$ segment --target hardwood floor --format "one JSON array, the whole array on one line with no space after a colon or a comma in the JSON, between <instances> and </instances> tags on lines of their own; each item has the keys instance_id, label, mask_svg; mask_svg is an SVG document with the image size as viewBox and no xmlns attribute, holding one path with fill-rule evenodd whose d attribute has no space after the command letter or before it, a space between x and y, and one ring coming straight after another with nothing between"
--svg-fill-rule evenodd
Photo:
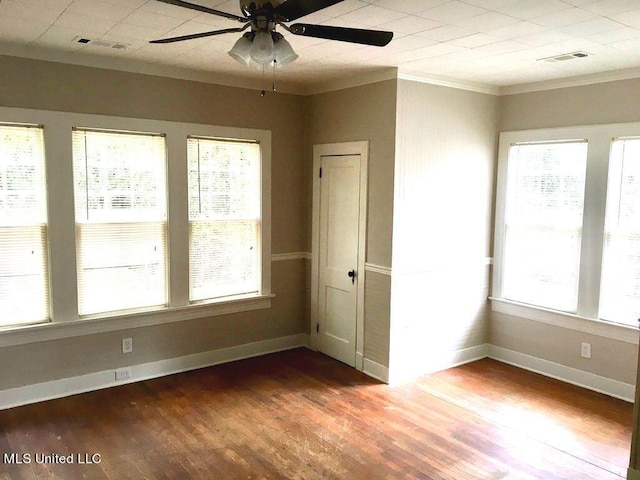
<instances>
[{"instance_id":1,"label":"hardwood floor","mask_svg":"<svg viewBox=\"0 0 640 480\"><path fill-rule=\"evenodd\" d=\"M618 480L627 474L633 405L490 360L484 360L432 375L410 384L393 387L385 386L325 356L302 348L252 359L3 411L0 417L0 479L282 479L411 479L474 480L528 479ZM74 464L36 463L36 454L72 456ZM31 455L31 463L19 465L5 462L11 453ZM78 460L91 461L91 454L100 454L100 463L78 464Z\"/></svg>"}]
</instances>

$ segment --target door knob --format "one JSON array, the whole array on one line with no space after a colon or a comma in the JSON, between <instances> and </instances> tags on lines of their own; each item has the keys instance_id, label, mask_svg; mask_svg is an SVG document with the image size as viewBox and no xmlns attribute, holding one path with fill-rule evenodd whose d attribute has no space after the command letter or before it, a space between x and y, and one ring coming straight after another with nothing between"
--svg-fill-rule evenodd
<instances>
[{"instance_id":1,"label":"door knob","mask_svg":"<svg viewBox=\"0 0 640 480\"><path fill-rule=\"evenodd\" d=\"M356 274L355 270L352 270L348 272L348 278L349 276L352 280L352 284L355 284L355 280Z\"/></svg>"}]
</instances>

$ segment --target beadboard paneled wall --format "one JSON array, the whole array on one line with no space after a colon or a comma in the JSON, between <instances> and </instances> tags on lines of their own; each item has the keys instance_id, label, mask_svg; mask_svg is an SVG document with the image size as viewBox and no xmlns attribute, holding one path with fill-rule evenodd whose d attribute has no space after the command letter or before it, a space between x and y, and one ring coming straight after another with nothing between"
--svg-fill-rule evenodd
<instances>
[{"instance_id":1,"label":"beadboard paneled wall","mask_svg":"<svg viewBox=\"0 0 640 480\"><path fill-rule=\"evenodd\" d=\"M392 280L391 291L391 334L390 375L392 381L425 374L454 363L459 351L486 344L488 337L487 303L492 222L492 206L496 149L498 98L489 95L401 80L398 86L398 108L395 171Z\"/></svg>"}]
</instances>

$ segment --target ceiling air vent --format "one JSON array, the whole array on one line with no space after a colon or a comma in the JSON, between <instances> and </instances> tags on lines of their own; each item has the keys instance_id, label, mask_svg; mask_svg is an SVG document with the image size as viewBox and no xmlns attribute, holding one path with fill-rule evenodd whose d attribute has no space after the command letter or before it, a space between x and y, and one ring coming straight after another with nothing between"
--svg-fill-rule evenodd
<instances>
[{"instance_id":1,"label":"ceiling air vent","mask_svg":"<svg viewBox=\"0 0 640 480\"><path fill-rule=\"evenodd\" d=\"M543 63L550 63L563 62L565 61L579 59L588 57L593 55L583 51L578 51L576 52L567 53L549 57L547 57L536 60Z\"/></svg>"},{"instance_id":2,"label":"ceiling air vent","mask_svg":"<svg viewBox=\"0 0 640 480\"><path fill-rule=\"evenodd\" d=\"M124 43L116 42L112 42L101 40L96 40L85 37L78 36L73 39L73 43L88 44L94 46L107 48L111 48L121 50L125 50L132 45Z\"/></svg>"}]
</instances>

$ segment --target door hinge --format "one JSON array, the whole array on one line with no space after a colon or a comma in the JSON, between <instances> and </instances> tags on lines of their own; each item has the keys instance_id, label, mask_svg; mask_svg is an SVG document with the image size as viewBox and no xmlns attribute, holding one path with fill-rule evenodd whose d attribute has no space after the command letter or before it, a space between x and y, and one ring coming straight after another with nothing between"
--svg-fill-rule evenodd
<instances>
[{"instance_id":1,"label":"door hinge","mask_svg":"<svg viewBox=\"0 0 640 480\"><path fill-rule=\"evenodd\" d=\"M319 323L319 321L316 325L316 333L319 333L320 326Z\"/></svg>"},{"instance_id":2,"label":"door hinge","mask_svg":"<svg viewBox=\"0 0 640 480\"><path fill-rule=\"evenodd\" d=\"M319 178L322 178L322 169L320 166L319 171Z\"/></svg>"}]
</instances>

